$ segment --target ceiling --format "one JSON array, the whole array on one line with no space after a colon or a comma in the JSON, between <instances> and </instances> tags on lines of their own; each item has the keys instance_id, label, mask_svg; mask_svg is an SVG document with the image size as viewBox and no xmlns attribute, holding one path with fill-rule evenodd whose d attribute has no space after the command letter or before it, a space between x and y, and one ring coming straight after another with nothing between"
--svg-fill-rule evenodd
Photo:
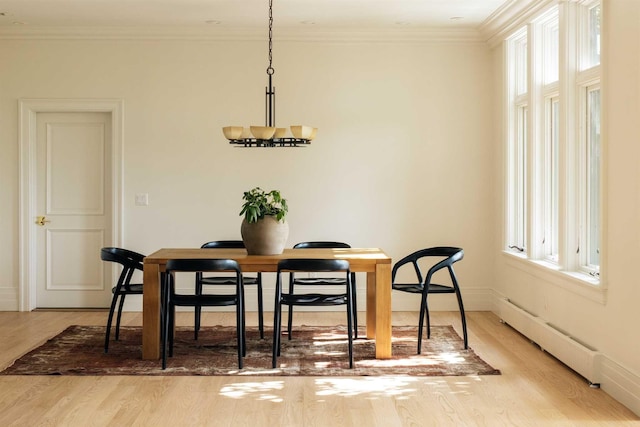
<instances>
[{"instance_id":1,"label":"ceiling","mask_svg":"<svg viewBox=\"0 0 640 427\"><path fill-rule=\"evenodd\" d=\"M0 0L0 27L8 28L69 27L180 28L215 28L219 30L263 29L267 25L268 13L268 0ZM387 31L395 29L422 30L434 28L452 30L476 29L498 10L510 4L514 0L273 0L274 32L279 28L292 29L313 29L317 31L348 30L353 31L379 29Z\"/></svg>"}]
</instances>

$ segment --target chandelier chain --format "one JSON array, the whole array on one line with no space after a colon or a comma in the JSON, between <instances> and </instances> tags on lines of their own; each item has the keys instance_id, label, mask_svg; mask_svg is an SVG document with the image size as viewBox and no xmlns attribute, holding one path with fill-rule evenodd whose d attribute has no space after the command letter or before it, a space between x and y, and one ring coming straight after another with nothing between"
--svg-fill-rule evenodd
<instances>
[{"instance_id":1,"label":"chandelier chain","mask_svg":"<svg viewBox=\"0 0 640 427\"><path fill-rule=\"evenodd\" d=\"M273 36L273 0L269 0L269 27L268 36L269 42L268 47L269 51L268 53L269 65L267 69L267 75L273 75L275 70L272 66L272 59L273 61L272 54L273 44L272 40Z\"/></svg>"}]
</instances>

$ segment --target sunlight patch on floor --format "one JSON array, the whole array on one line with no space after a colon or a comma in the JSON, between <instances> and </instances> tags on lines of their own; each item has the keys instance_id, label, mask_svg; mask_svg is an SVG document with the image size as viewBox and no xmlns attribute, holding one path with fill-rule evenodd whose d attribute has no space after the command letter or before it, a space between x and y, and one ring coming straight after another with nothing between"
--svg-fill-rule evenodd
<instances>
[{"instance_id":1,"label":"sunlight patch on floor","mask_svg":"<svg viewBox=\"0 0 640 427\"><path fill-rule=\"evenodd\" d=\"M221 388L220 395L226 397L234 399L252 398L263 401L282 402L283 398L279 394L284 388L284 381L265 381L261 382L247 382L227 384Z\"/></svg>"},{"instance_id":2,"label":"sunlight patch on floor","mask_svg":"<svg viewBox=\"0 0 640 427\"><path fill-rule=\"evenodd\" d=\"M416 394L422 382L426 379L406 376L385 377L325 378L318 378L314 380L315 394L321 400L332 396L347 397L358 396L368 398L386 397L407 398ZM263 381L261 382L239 382L227 384L220 389L220 395L232 399L252 399L260 401L267 401L277 403L282 403L284 398L284 381Z\"/></svg>"},{"instance_id":3,"label":"sunlight patch on floor","mask_svg":"<svg viewBox=\"0 0 640 427\"><path fill-rule=\"evenodd\" d=\"M367 397L388 396L393 396L397 397L414 393L418 390L413 384L417 383L420 379L411 377L397 377L329 378L319 378L315 380L316 392L316 396L359 396L366 395Z\"/></svg>"},{"instance_id":4,"label":"sunlight patch on floor","mask_svg":"<svg viewBox=\"0 0 640 427\"><path fill-rule=\"evenodd\" d=\"M456 364L463 363L465 360L463 356L458 353L450 353L446 352L435 355L429 358L425 358L418 356L413 356L399 360L389 359L380 359L364 360L356 362L357 366L362 367L395 367L399 366L404 367L412 367L445 364Z\"/></svg>"}]
</instances>

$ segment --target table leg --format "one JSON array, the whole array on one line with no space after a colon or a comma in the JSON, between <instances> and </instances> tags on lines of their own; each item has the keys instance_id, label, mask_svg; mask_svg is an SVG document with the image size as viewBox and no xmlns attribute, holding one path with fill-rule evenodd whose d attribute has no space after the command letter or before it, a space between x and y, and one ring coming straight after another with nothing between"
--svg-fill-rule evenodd
<instances>
[{"instance_id":1,"label":"table leg","mask_svg":"<svg viewBox=\"0 0 640 427\"><path fill-rule=\"evenodd\" d=\"M159 278L160 274L159 269L159 264L145 264L143 274L143 321L142 344L142 359L160 359L160 354L160 287Z\"/></svg>"},{"instance_id":2,"label":"table leg","mask_svg":"<svg viewBox=\"0 0 640 427\"><path fill-rule=\"evenodd\" d=\"M369 339L376 339L376 272L369 272L366 276L367 278L366 297L366 337Z\"/></svg>"},{"instance_id":3,"label":"table leg","mask_svg":"<svg viewBox=\"0 0 640 427\"><path fill-rule=\"evenodd\" d=\"M367 338L376 340L376 359L390 359L392 354L391 345L392 330L391 326L391 266L388 264L376 264L376 271L367 273Z\"/></svg>"},{"instance_id":4,"label":"table leg","mask_svg":"<svg viewBox=\"0 0 640 427\"><path fill-rule=\"evenodd\" d=\"M391 315L392 311L391 298L391 264L376 264L376 270L375 291L376 295L375 302L376 321L375 325L376 347L376 359L389 359L392 355L392 348L391 344L392 334Z\"/></svg>"}]
</instances>

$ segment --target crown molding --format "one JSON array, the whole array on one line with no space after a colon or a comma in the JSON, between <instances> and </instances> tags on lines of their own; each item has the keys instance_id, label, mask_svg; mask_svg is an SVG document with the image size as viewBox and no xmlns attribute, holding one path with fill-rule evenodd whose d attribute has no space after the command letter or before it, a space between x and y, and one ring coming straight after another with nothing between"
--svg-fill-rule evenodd
<instances>
[{"instance_id":1,"label":"crown molding","mask_svg":"<svg viewBox=\"0 0 640 427\"><path fill-rule=\"evenodd\" d=\"M172 40L203 41L263 41L267 36L264 30L247 29L176 27L167 28L149 27L0 27L0 40L145 40L149 41ZM279 29L274 35L275 40L309 42L347 42L408 43L484 43L479 31L473 28L457 29L440 28L412 29L399 28L385 29L374 28L362 29L339 28L330 30L322 29L286 29Z\"/></svg>"},{"instance_id":2,"label":"crown molding","mask_svg":"<svg viewBox=\"0 0 640 427\"><path fill-rule=\"evenodd\" d=\"M515 30L529 21L531 17L537 14L542 10L561 1L572 1L570 0L508 0L482 23L478 29L484 41L488 43L490 47L494 47L501 43L507 35Z\"/></svg>"}]
</instances>

